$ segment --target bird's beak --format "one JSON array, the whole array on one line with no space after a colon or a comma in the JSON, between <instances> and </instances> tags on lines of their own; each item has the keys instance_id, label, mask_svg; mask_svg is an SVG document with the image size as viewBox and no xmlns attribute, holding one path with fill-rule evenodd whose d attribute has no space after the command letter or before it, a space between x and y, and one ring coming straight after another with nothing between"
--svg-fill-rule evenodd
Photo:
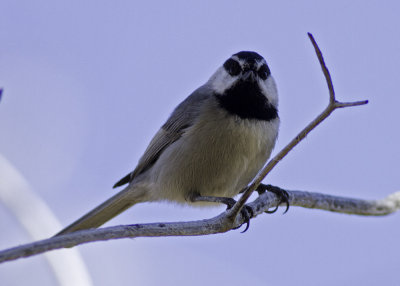
<instances>
[{"instance_id":1,"label":"bird's beak","mask_svg":"<svg viewBox=\"0 0 400 286\"><path fill-rule=\"evenodd\" d=\"M256 80L256 76L253 70L248 70L247 72L246 70L242 76L242 78L244 81L255 82Z\"/></svg>"}]
</instances>

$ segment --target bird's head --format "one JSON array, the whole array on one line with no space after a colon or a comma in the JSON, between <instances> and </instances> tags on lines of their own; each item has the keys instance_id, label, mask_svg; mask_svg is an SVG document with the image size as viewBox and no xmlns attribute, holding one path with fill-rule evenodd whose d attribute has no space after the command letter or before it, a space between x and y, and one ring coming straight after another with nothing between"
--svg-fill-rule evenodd
<instances>
[{"instance_id":1,"label":"bird's head","mask_svg":"<svg viewBox=\"0 0 400 286\"><path fill-rule=\"evenodd\" d=\"M248 51L242 51L231 56L214 74L208 82L209 85L223 106L229 111L243 118L252 118L268 120L276 118L277 116L278 96L276 86L270 70L264 58L256 52Z\"/></svg>"}]
</instances>

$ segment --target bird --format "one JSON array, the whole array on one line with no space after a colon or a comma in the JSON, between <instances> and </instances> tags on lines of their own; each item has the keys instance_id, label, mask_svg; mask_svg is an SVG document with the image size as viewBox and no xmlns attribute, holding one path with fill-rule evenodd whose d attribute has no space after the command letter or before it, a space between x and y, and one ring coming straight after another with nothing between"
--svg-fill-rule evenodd
<instances>
[{"instance_id":1,"label":"bird","mask_svg":"<svg viewBox=\"0 0 400 286\"><path fill-rule=\"evenodd\" d=\"M278 93L275 81L266 60L255 51L241 51L228 58L216 71L205 84L199 87L177 106L169 117L152 139L134 170L116 183L113 188L125 186L122 190L55 235L61 235L85 229L97 228L114 217L136 204L144 202L167 201L204 206L222 203L231 207L234 196L240 193L253 179L269 158L277 140L280 122L278 114Z\"/></svg>"}]
</instances>

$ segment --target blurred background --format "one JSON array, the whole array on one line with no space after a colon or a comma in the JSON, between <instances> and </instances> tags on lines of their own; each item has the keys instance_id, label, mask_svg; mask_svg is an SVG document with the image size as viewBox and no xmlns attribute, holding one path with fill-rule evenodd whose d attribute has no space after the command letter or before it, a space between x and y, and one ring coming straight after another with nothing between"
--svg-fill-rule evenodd
<instances>
[{"instance_id":1,"label":"blurred background","mask_svg":"<svg viewBox=\"0 0 400 286\"><path fill-rule=\"evenodd\" d=\"M324 77L306 32L313 33L325 57L339 100L348 101L368 99L370 103L366 106L337 111L312 133L275 168L265 181L286 188L368 199L379 199L399 190L400 94L398 90L400 58L399 16L400 4L396 1L148 1L21 1L1 0L0 5L0 85L4 90L0 105L0 153L22 176L32 190L43 199L64 227L115 193L111 185L133 169L150 140L178 103L206 81L230 55L242 50L254 50L265 57L277 82L280 98L281 128L275 154L327 105L328 94ZM400 213L384 217L360 217L292 207L284 216L282 208L272 215L262 215L252 220L250 229L242 235L239 230L217 235L194 237L124 239L78 246L94 285L217 285L246 283L256 285L399 285L400 249ZM213 217L225 208L198 209L163 203L137 205L111 221L107 225L153 222L184 221ZM43 255L0 264L1 285L56 285L56 281ZM0 249L32 241L10 210L0 202Z\"/></svg>"}]
</instances>

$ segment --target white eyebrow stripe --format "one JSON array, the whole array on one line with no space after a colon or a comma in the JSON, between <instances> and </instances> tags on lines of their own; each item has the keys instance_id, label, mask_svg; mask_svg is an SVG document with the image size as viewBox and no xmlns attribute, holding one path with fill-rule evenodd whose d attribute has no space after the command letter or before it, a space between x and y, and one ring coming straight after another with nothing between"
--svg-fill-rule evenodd
<instances>
[{"instance_id":1,"label":"white eyebrow stripe","mask_svg":"<svg viewBox=\"0 0 400 286\"><path fill-rule=\"evenodd\" d=\"M239 62L239 63L242 68L244 67L244 63L247 62L243 59L239 59L236 55L234 55L230 58ZM265 59L264 58L260 60L255 60L257 68L257 71L263 64L267 64Z\"/></svg>"},{"instance_id":2,"label":"white eyebrow stripe","mask_svg":"<svg viewBox=\"0 0 400 286\"><path fill-rule=\"evenodd\" d=\"M266 61L265 60L265 59L260 60L262 61L256 61L257 65L257 69L259 69L262 65L266 64L267 65Z\"/></svg>"}]
</instances>

